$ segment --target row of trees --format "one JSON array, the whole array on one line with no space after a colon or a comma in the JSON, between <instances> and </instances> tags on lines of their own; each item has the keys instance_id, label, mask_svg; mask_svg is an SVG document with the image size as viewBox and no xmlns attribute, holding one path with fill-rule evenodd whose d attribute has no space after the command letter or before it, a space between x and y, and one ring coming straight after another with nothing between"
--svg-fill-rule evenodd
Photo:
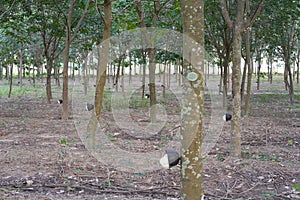
<instances>
[{"instance_id":1,"label":"row of trees","mask_svg":"<svg viewBox=\"0 0 300 200\"><path fill-rule=\"evenodd\" d=\"M0 80L3 76L3 67L8 77L9 67L14 63L21 72L26 70L28 74L35 72L39 77L43 65L46 66L47 78L47 98L49 103L52 96L50 78L54 73L58 79L60 65L63 61L64 50L67 44L65 40L68 36L73 45L70 45L69 57L72 62L83 63L88 51L95 45L102 41L104 23L99 14L99 8L104 6L102 2L77 1L72 3L74 12L71 12L70 24L68 26L69 8L70 4L66 2L60 2L55 0L47 1L24 0L17 2L10 0L1 3L0 11L1 15L0 21L1 25L1 57ZM293 88L292 75L296 75L297 84L299 81L299 29L298 25L299 17L298 1L275 1L269 0L265 2L265 8L257 18L253 16L260 10L262 5L259 0L247 1L242 17L248 28L244 30L242 41L243 45L242 56L248 64L244 67L242 79L241 93L243 94L246 86L245 82L247 72L251 77L253 69L253 60L258 63L257 76L257 88L259 88L262 58L267 58L269 67L269 76L272 82L272 67L275 62L283 60L285 64L284 80L290 95L290 100L293 104ZM134 2L124 0L113 3L112 17L113 21L111 31L113 35L117 34L125 30L141 27L162 27L182 31L182 22L180 5L178 0L161 1L154 6L156 1L140 2ZM232 52L233 48L233 30L224 16L223 8L227 8L229 18L235 18L237 9L236 1L215 1L205 1L205 14L206 38L205 46L209 56L208 61L218 64L221 70L220 89L223 93L225 107L228 88L227 79L230 64L233 60ZM165 56L166 54L155 53L151 59L161 63L165 59L175 62L174 56ZM246 100L245 114L249 112L249 104ZM142 61L142 54L134 55ZM151 86L149 91L154 91ZM22 75L19 79L22 83ZM249 55L247 60L247 51Z\"/></svg>"}]
</instances>

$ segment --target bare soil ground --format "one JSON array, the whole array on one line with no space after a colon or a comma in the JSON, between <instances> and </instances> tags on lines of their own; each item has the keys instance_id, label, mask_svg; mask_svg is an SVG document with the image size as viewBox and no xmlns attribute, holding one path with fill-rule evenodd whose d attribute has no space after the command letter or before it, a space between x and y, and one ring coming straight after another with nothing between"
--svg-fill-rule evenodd
<instances>
[{"instance_id":1,"label":"bare soil ground","mask_svg":"<svg viewBox=\"0 0 300 200\"><path fill-rule=\"evenodd\" d=\"M178 166L169 170L159 169L150 172L140 173L121 171L99 161L91 155L81 140L72 120L64 121L60 120L61 112L61 106L53 100L52 104L47 104L45 99L30 95L10 98L0 97L0 200L21 199L115 199L164 199L175 200L180 198L180 170ZM229 156L230 144L230 123L225 123L217 143L205 158L204 169L205 192L207 199L300 199L300 193L297 189L300 183L300 88L296 88L295 106L290 105L282 82L278 82L271 85L263 82L260 91L253 90L251 110L250 116L242 119L242 158L233 158ZM102 118L106 120L105 132L113 143L128 151L146 152L164 149L177 131L180 118L178 102L165 100L169 123L156 135L144 140L138 139L128 135L117 126L110 111L105 111ZM132 108L131 117L141 123L147 122L147 108ZM58 98L59 94L53 94ZM205 104L209 108L209 102Z\"/></svg>"}]
</instances>

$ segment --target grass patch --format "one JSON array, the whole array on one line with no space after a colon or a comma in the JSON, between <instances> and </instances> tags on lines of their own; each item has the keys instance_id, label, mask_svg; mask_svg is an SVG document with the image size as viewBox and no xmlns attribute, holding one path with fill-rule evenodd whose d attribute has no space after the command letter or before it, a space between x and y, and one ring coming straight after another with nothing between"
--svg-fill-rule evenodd
<instances>
[{"instance_id":1,"label":"grass patch","mask_svg":"<svg viewBox=\"0 0 300 200\"><path fill-rule=\"evenodd\" d=\"M268 155L261 153L254 153L246 152L242 152L241 155L242 158L248 159L252 159L256 160L265 161L280 162L280 159L277 157Z\"/></svg>"},{"instance_id":2,"label":"grass patch","mask_svg":"<svg viewBox=\"0 0 300 200\"><path fill-rule=\"evenodd\" d=\"M39 87L28 86L16 87L13 86L11 94L11 96L16 97L28 96L37 97L46 97L46 95L45 88ZM7 97L9 93L9 86L7 85L3 86L0 86L0 97Z\"/></svg>"},{"instance_id":3,"label":"grass patch","mask_svg":"<svg viewBox=\"0 0 300 200\"><path fill-rule=\"evenodd\" d=\"M289 95L287 94L274 94L270 93L272 94L258 94L254 95L253 100L252 98L252 102L261 103L269 103L280 102L278 101L282 102L284 100L288 101L289 99Z\"/></svg>"}]
</instances>

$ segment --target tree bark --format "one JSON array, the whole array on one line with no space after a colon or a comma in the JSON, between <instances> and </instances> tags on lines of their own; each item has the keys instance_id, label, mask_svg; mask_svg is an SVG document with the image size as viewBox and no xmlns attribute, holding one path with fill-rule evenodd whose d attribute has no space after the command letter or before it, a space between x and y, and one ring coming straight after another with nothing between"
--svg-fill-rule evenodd
<instances>
[{"instance_id":1,"label":"tree bark","mask_svg":"<svg viewBox=\"0 0 300 200\"><path fill-rule=\"evenodd\" d=\"M71 42L70 35L72 23L72 17L74 8L75 0L70 0L68 18L67 17L66 31L65 46L64 50L63 65L63 90L62 94L63 98L63 106L62 120L66 120L69 118L68 107L68 72L69 66L68 68L69 58L70 48Z\"/></svg>"},{"instance_id":2,"label":"tree bark","mask_svg":"<svg viewBox=\"0 0 300 200\"><path fill-rule=\"evenodd\" d=\"M155 81L156 61L156 50L153 45L152 42L151 38L150 38L145 34L143 34L144 39L145 38L147 46L149 47L147 50L148 55L149 59L149 80L150 100L150 119L152 123L157 121L156 120L156 98ZM158 16L160 9L160 0L155 0L154 3L154 9L153 16L151 24L151 27L156 27L157 19L158 21ZM142 5L140 1L136 5L136 7L137 11L140 18L141 27L146 29L146 24L144 18L145 18L144 13L142 9Z\"/></svg>"},{"instance_id":3,"label":"tree bark","mask_svg":"<svg viewBox=\"0 0 300 200\"><path fill-rule=\"evenodd\" d=\"M76 26L72 35L71 34L72 20L74 9L75 0L70 0L69 4L69 8L67 20L66 29L66 35L64 51L64 59L63 78L63 90L62 94L63 98L63 106L62 120L66 120L69 118L68 107L68 67L69 59L70 47L73 40L75 39L76 35L80 28L81 24L83 21L87 13L89 5L91 1L92 0L88 0L85 6L84 12L76 25Z\"/></svg>"},{"instance_id":4,"label":"tree bark","mask_svg":"<svg viewBox=\"0 0 300 200\"><path fill-rule=\"evenodd\" d=\"M98 54L99 58L98 58L97 81L95 93L94 106L95 111L92 116L88 126L88 130L89 136L87 143L88 146L91 150L95 148L95 139L97 127L98 121L99 123L101 113L104 94L104 89L106 81L106 73L109 60L110 35L112 23L112 4L111 0L104 0L104 15L102 14L101 7L96 0L96 8L104 24L104 30L103 34L102 43L98 47Z\"/></svg>"},{"instance_id":5,"label":"tree bark","mask_svg":"<svg viewBox=\"0 0 300 200\"><path fill-rule=\"evenodd\" d=\"M21 48L19 51L19 70L20 68L19 79L21 85L23 81L23 52Z\"/></svg>"},{"instance_id":6,"label":"tree bark","mask_svg":"<svg viewBox=\"0 0 300 200\"><path fill-rule=\"evenodd\" d=\"M132 81L132 55L133 54L129 53L129 85L131 85Z\"/></svg>"},{"instance_id":7,"label":"tree bark","mask_svg":"<svg viewBox=\"0 0 300 200\"><path fill-rule=\"evenodd\" d=\"M2 60L0 57L0 80L4 79L3 78L3 69Z\"/></svg>"},{"instance_id":8,"label":"tree bark","mask_svg":"<svg viewBox=\"0 0 300 200\"><path fill-rule=\"evenodd\" d=\"M51 102L52 97L51 82L51 73L53 66L53 59L51 58L49 58L45 61L47 62L46 71L46 89L47 103L50 104Z\"/></svg>"},{"instance_id":9,"label":"tree bark","mask_svg":"<svg viewBox=\"0 0 300 200\"><path fill-rule=\"evenodd\" d=\"M119 81L120 75L121 65L123 58L119 58L118 63L116 75L115 79L114 86L116 90L117 93L119 90Z\"/></svg>"},{"instance_id":10,"label":"tree bark","mask_svg":"<svg viewBox=\"0 0 300 200\"><path fill-rule=\"evenodd\" d=\"M186 73L193 73L197 74L197 79L187 80L184 81L184 85L191 85L193 92L186 91L187 93L183 96L182 121L181 133L182 137L182 155L181 178L181 195L182 199L193 200L201 200L204 196L203 176L202 135L204 95L204 16L204 0L181 0L181 6L183 22L183 28L184 34L188 36L194 40L194 43L197 43L196 47L191 47L191 44L187 43L186 39L183 40L183 58L192 58L192 68L191 72L186 70ZM190 52L193 48L198 49L194 52ZM184 112L187 109L192 111Z\"/></svg>"},{"instance_id":11,"label":"tree bark","mask_svg":"<svg viewBox=\"0 0 300 200\"><path fill-rule=\"evenodd\" d=\"M260 90L260 83L261 79L260 81L261 73L261 51L260 48L257 52L258 60L257 59L258 64L257 69L257 90Z\"/></svg>"},{"instance_id":12,"label":"tree bark","mask_svg":"<svg viewBox=\"0 0 300 200\"><path fill-rule=\"evenodd\" d=\"M240 128L241 106L240 86L241 70L241 24L239 24L239 19L240 21L242 20L242 16L244 5L244 1L240 0L238 4L238 9L236 25L235 24L233 39L233 63L232 82L232 86L233 108L233 119L231 125L231 150L230 155L236 157L240 157L241 153L241 141Z\"/></svg>"},{"instance_id":13,"label":"tree bark","mask_svg":"<svg viewBox=\"0 0 300 200\"><path fill-rule=\"evenodd\" d=\"M102 105L104 93L104 88L106 80L106 72L109 59L110 35L112 23L112 4L111 0L104 0L104 16L103 16L101 11L100 11L98 6L97 6L99 14L102 16L102 19L104 23L103 41L101 45L100 52L100 59L97 60L100 62L100 71L97 72L100 73L100 78L97 82L97 84L95 94L95 111L97 122L100 118L100 114L102 109Z\"/></svg>"},{"instance_id":14,"label":"tree bark","mask_svg":"<svg viewBox=\"0 0 300 200\"><path fill-rule=\"evenodd\" d=\"M244 96L245 86L247 71L247 63L245 59L245 61L242 75L241 88L241 105L242 106L243 102ZM241 107L241 109L243 108Z\"/></svg>"},{"instance_id":15,"label":"tree bark","mask_svg":"<svg viewBox=\"0 0 300 200\"><path fill-rule=\"evenodd\" d=\"M156 97L155 80L155 72L156 68L155 63L156 65L155 58L155 54L156 49L154 48L150 48L149 50L148 48L149 64L149 82L150 100L150 119L152 123L156 122Z\"/></svg>"},{"instance_id":16,"label":"tree bark","mask_svg":"<svg viewBox=\"0 0 300 200\"><path fill-rule=\"evenodd\" d=\"M296 63L297 69L297 73L296 77L297 81L297 84L299 84L299 72L300 68L299 70L300 66L300 44L298 44L297 55Z\"/></svg>"},{"instance_id":17,"label":"tree bark","mask_svg":"<svg viewBox=\"0 0 300 200\"><path fill-rule=\"evenodd\" d=\"M246 41L245 43L246 47L246 61L248 69L247 80L247 92L245 102L245 116L247 116L249 115L250 105L251 89L252 79L253 67L251 57L250 38L250 29L246 29L245 37ZM246 7L248 15L249 16L250 12L249 4L249 0L247 0L246 3ZM249 20L249 17L248 18L247 16L247 20Z\"/></svg>"},{"instance_id":18,"label":"tree bark","mask_svg":"<svg viewBox=\"0 0 300 200\"><path fill-rule=\"evenodd\" d=\"M88 58L88 54L86 51L84 54L84 59L82 67L83 84L84 90L84 94L87 95L88 81L87 68Z\"/></svg>"},{"instance_id":19,"label":"tree bark","mask_svg":"<svg viewBox=\"0 0 300 200\"><path fill-rule=\"evenodd\" d=\"M229 64L227 59L224 59L223 64L223 107L227 109L227 103L228 87L228 66Z\"/></svg>"},{"instance_id":20,"label":"tree bark","mask_svg":"<svg viewBox=\"0 0 300 200\"><path fill-rule=\"evenodd\" d=\"M242 39L241 35L243 30L243 19L245 3L245 0L237 1L236 16L234 24L230 19L228 9L226 5L225 0L221 0L222 14L225 20L228 27L233 30L233 58L232 81L232 86L233 108L233 117L231 121L231 148L230 155L236 157L240 157L241 153L241 140L240 129L241 107L240 83L241 75L241 49Z\"/></svg>"},{"instance_id":21,"label":"tree bark","mask_svg":"<svg viewBox=\"0 0 300 200\"><path fill-rule=\"evenodd\" d=\"M10 72L9 85L9 89L8 98L12 97L11 96L12 90L12 84L13 80L12 82L13 77L13 73L14 59L14 51L12 51L11 54L11 63Z\"/></svg>"},{"instance_id":22,"label":"tree bark","mask_svg":"<svg viewBox=\"0 0 300 200\"><path fill-rule=\"evenodd\" d=\"M273 58L271 58L270 63L270 84L272 84L273 80Z\"/></svg>"},{"instance_id":23,"label":"tree bark","mask_svg":"<svg viewBox=\"0 0 300 200\"><path fill-rule=\"evenodd\" d=\"M294 103L294 93L293 78L291 70L290 61L290 51L289 47L285 47L284 52L285 71L285 75L284 79L286 87L288 90L289 94L290 104L293 105Z\"/></svg>"}]
</instances>

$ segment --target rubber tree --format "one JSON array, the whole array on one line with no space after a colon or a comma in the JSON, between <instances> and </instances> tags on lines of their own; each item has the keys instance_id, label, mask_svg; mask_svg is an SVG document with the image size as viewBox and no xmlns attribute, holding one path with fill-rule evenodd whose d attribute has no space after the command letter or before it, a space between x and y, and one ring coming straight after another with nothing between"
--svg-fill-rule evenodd
<instances>
[{"instance_id":1,"label":"rubber tree","mask_svg":"<svg viewBox=\"0 0 300 200\"><path fill-rule=\"evenodd\" d=\"M156 64L155 60L156 54L156 49L154 48L150 38L148 37L147 33L143 32L144 34L143 36L146 40L147 46L151 48L146 49L148 54L149 60L149 80L150 100L150 107L151 105L150 112L150 116L151 122L155 122L156 120L156 99L155 80L155 76ZM154 1L154 10L153 15L151 23L151 27L156 27L157 22L159 13L161 9L160 6L160 0ZM138 2L136 5L136 9L140 18L141 28L146 28L145 14L143 10L142 2Z\"/></svg>"},{"instance_id":2,"label":"rubber tree","mask_svg":"<svg viewBox=\"0 0 300 200\"><path fill-rule=\"evenodd\" d=\"M245 0L241 0L237 1L236 10L236 15L233 21L230 17L226 0L221 0L221 4L222 14L226 22L228 28L230 28L233 32L233 52L232 59L233 63L232 72L232 87L233 109L233 116L231 122L231 146L230 155L236 157L241 157L241 131L240 127L241 111L241 96L240 92L241 70L241 58L242 34L245 29L251 26L255 19L259 13L262 7L264 0L261 1L258 7L248 23L245 23L244 20Z\"/></svg>"},{"instance_id":3,"label":"rubber tree","mask_svg":"<svg viewBox=\"0 0 300 200\"><path fill-rule=\"evenodd\" d=\"M64 64L63 71L63 90L62 94L63 98L63 105L62 120L66 120L69 118L68 105L68 66L69 60L70 48L71 44L75 38L86 15L88 11L89 5L91 1L92 0L87 0L83 13L80 18L72 32L72 20L74 16L73 15L75 4L75 0L70 0L69 4L69 8L68 12L67 19L65 26L66 33L64 51L63 66Z\"/></svg>"},{"instance_id":4,"label":"rubber tree","mask_svg":"<svg viewBox=\"0 0 300 200\"><path fill-rule=\"evenodd\" d=\"M207 0L205 8L207 14L205 16L205 21L207 29L206 34L207 38L205 42L207 47L211 48L215 51L218 58L219 66L221 70L221 75L220 79L219 90L223 95L223 108L227 108L228 83L229 64L232 58L232 33L231 29L226 26L224 19L221 14L221 10L219 6L219 2Z\"/></svg>"},{"instance_id":5,"label":"rubber tree","mask_svg":"<svg viewBox=\"0 0 300 200\"><path fill-rule=\"evenodd\" d=\"M245 38L246 56L246 63L248 68L247 71L248 72L247 77L247 90L245 102L245 106L244 111L245 111L245 115L248 116L250 108L251 87L253 70L252 59L250 42L251 38L251 34L250 29L246 29ZM247 23L249 23L251 19L250 16L250 9L249 0L246 0L246 5L247 19Z\"/></svg>"},{"instance_id":6,"label":"rubber tree","mask_svg":"<svg viewBox=\"0 0 300 200\"><path fill-rule=\"evenodd\" d=\"M203 199L204 195L202 153L202 135L204 95L204 0L181 0L181 6L183 22L183 30L184 34L183 41L183 57L187 61L190 57L189 70L185 69L187 79L184 81L187 86L193 90L186 89L187 93L184 95L182 105L182 125L181 129L182 141L182 156L181 179L181 195L182 199L192 200L199 200ZM187 37L191 38L193 42L191 45L186 38Z\"/></svg>"},{"instance_id":7,"label":"rubber tree","mask_svg":"<svg viewBox=\"0 0 300 200\"><path fill-rule=\"evenodd\" d=\"M102 42L97 49L99 58L98 59L97 82L96 86L94 103L95 107L95 112L91 119L89 126L89 133L90 137L89 138L88 145L93 149L95 146L95 139L98 121L100 120L100 116L102 108L102 104L104 95L104 89L106 81L106 75L107 67L109 60L109 54L110 40L112 24L112 2L109 0L104 0L104 4L99 4L96 0L95 6L100 17L103 22L104 28Z\"/></svg>"},{"instance_id":8,"label":"rubber tree","mask_svg":"<svg viewBox=\"0 0 300 200\"><path fill-rule=\"evenodd\" d=\"M290 103L293 104L294 102L294 90L292 70L291 68L292 62L295 58L297 46L297 37L299 37L299 33L300 31L299 27L300 1L291 1L277 0L279 1L271 0L273 1L268 1L268 5L264 8L261 19L258 22L260 26L258 28L259 31L264 31L264 35L263 39L267 49L268 53L277 58L281 58L284 62L284 81L287 91L288 89Z\"/></svg>"}]
</instances>

